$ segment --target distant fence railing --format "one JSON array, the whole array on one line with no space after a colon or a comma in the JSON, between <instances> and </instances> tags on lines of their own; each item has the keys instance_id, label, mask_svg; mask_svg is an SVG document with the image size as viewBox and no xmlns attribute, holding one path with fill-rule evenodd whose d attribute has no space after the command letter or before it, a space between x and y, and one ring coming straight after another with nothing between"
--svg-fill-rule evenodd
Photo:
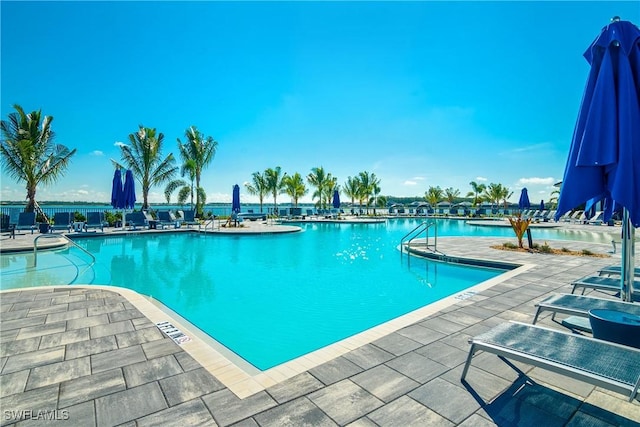
<instances>
[{"instance_id":1,"label":"distant fence railing","mask_svg":"<svg viewBox=\"0 0 640 427\"><path fill-rule=\"evenodd\" d=\"M59 207L41 207L42 210L49 219L53 218L54 214L60 212L69 212L73 213L77 212L81 214L86 217L88 212L93 212L97 211L104 212L117 212L113 209L95 208ZM0 207L0 213L2 214L9 215L11 223L16 223L20 212L24 211L24 207Z\"/></svg>"}]
</instances>

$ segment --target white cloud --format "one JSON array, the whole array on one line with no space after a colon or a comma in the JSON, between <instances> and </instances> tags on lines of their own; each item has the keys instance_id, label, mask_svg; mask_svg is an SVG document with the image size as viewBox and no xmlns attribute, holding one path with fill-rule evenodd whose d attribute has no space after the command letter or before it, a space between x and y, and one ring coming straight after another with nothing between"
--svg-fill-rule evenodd
<instances>
[{"instance_id":1,"label":"white cloud","mask_svg":"<svg viewBox=\"0 0 640 427\"><path fill-rule=\"evenodd\" d=\"M410 179L413 181L424 181L425 179L425 178L421 176L417 176Z\"/></svg>"},{"instance_id":2,"label":"white cloud","mask_svg":"<svg viewBox=\"0 0 640 427\"><path fill-rule=\"evenodd\" d=\"M479 181L487 181L489 180L485 177L478 176L477 178L476 176L476 180Z\"/></svg>"},{"instance_id":3,"label":"white cloud","mask_svg":"<svg viewBox=\"0 0 640 427\"><path fill-rule=\"evenodd\" d=\"M518 181L519 184L524 185L552 185L557 181L552 177L543 178L537 177L532 177L528 178L520 178Z\"/></svg>"},{"instance_id":4,"label":"white cloud","mask_svg":"<svg viewBox=\"0 0 640 427\"><path fill-rule=\"evenodd\" d=\"M128 145L127 144L123 142L119 141L116 141L114 144L114 146L120 147L124 147Z\"/></svg>"},{"instance_id":5,"label":"white cloud","mask_svg":"<svg viewBox=\"0 0 640 427\"><path fill-rule=\"evenodd\" d=\"M404 185L410 186L414 186L418 184L416 183L418 182L410 180L406 180L404 183Z\"/></svg>"},{"instance_id":6,"label":"white cloud","mask_svg":"<svg viewBox=\"0 0 640 427\"><path fill-rule=\"evenodd\" d=\"M99 150L95 150L91 152L90 155L95 156L104 156L104 152L103 152Z\"/></svg>"}]
</instances>

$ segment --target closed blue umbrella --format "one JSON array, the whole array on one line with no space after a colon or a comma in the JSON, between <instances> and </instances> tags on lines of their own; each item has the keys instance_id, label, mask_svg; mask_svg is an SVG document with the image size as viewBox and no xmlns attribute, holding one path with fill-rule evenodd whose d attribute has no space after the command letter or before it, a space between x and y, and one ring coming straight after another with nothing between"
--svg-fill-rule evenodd
<instances>
[{"instance_id":1,"label":"closed blue umbrella","mask_svg":"<svg viewBox=\"0 0 640 427\"><path fill-rule=\"evenodd\" d=\"M339 209L341 204L339 192L338 190L334 190L332 204L334 209Z\"/></svg>"},{"instance_id":2,"label":"closed blue umbrella","mask_svg":"<svg viewBox=\"0 0 640 427\"><path fill-rule=\"evenodd\" d=\"M528 196L528 192L527 188L522 188L521 193L518 205L520 210L529 209L531 206L530 201Z\"/></svg>"},{"instance_id":3,"label":"closed blue umbrella","mask_svg":"<svg viewBox=\"0 0 640 427\"><path fill-rule=\"evenodd\" d=\"M118 168L116 168L112 182L111 202L111 206L115 209L120 209L124 208L123 190L121 170Z\"/></svg>"},{"instance_id":4,"label":"closed blue umbrella","mask_svg":"<svg viewBox=\"0 0 640 427\"><path fill-rule=\"evenodd\" d=\"M540 211L544 211L545 209L545 207L544 200L541 200L540 205Z\"/></svg>"},{"instance_id":5,"label":"closed blue umbrella","mask_svg":"<svg viewBox=\"0 0 640 427\"><path fill-rule=\"evenodd\" d=\"M572 140L559 199L556 218L584 202L610 200L623 208L622 269L621 282L621 296L630 302L633 292L633 279L634 227L640 226L640 113L640 29L630 22L615 17L610 24L603 28L600 34L584 54L591 67ZM604 221L610 220L612 209L607 209Z\"/></svg>"},{"instance_id":6,"label":"closed blue umbrella","mask_svg":"<svg viewBox=\"0 0 640 427\"><path fill-rule=\"evenodd\" d=\"M123 194L124 204L123 209L133 209L136 201L135 187L135 183L132 171L130 170L126 170L125 180Z\"/></svg>"},{"instance_id":7,"label":"closed blue umbrella","mask_svg":"<svg viewBox=\"0 0 640 427\"><path fill-rule=\"evenodd\" d=\"M232 212L236 214L240 212L241 211L240 196L240 188L237 184L233 186L232 205Z\"/></svg>"}]
</instances>

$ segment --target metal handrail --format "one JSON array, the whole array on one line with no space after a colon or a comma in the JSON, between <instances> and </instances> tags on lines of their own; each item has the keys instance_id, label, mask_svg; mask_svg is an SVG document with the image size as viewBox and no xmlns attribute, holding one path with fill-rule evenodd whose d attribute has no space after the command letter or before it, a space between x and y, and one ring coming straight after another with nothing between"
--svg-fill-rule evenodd
<instances>
[{"instance_id":1,"label":"metal handrail","mask_svg":"<svg viewBox=\"0 0 640 427\"><path fill-rule=\"evenodd\" d=\"M435 231L434 236L434 251L438 252L437 251L437 223L433 221L432 222L424 221L417 226L413 229L403 236L400 242L400 247L401 257L404 250L405 242L406 240L406 244L409 248L412 241L419 237L422 233L426 233L426 245L428 248L428 238L429 240L428 230L433 226ZM409 252L409 250L406 251Z\"/></svg>"},{"instance_id":2,"label":"metal handrail","mask_svg":"<svg viewBox=\"0 0 640 427\"><path fill-rule=\"evenodd\" d=\"M94 255L63 234L42 234L34 239L34 261L33 268L37 267L37 249L38 251L37 241L41 238L49 238L60 237L65 239L74 246L91 257L92 261L82 272L77 275L80 276L86 271L90 268L96 263L96 259Z\"/></svg>"}]
</instances>

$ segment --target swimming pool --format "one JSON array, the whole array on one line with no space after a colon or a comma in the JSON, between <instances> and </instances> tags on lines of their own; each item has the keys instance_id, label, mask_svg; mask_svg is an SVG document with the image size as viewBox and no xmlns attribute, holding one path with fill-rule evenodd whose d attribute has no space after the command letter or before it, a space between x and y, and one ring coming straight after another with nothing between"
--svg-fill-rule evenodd
<instances>
[{"instance_id":1,"label":"swimming pool","mask_svg":"<svg viewBox=\"0 0 640 427\"><path fill-rule=\"evenodd\" d=\"M283 235L254 235L250 236L204 235L196 233L149 234L78 239L77 243L93 253L98 261L94 283L126 287L159 300L254 366L262 371L392 319L500 274L500 270L480 269L416 260L409 264L401 259L396 247L407 226L384 224L362 225L338 224L304 224L302 232ZM70 248L55 252L68 256L79 256ZM47 253L42 251L37 262L45 263Z\"/></svg>"},{"instance_id":2,"label":"swimming pool","mask_svg":"<svg viewBox=\"0 0 640 427\"><path fill-rule=\"evenodd\" d=\"M51 252L44 251L38 256L39 276L32 284L95 283L126 287L159 300L259 369L266 369L394 318L498 275L500 271L444 264L422 260L402 261L396 248L402 236L420 222L414 219L397 219L381 224L301 224L304 232L282 235L228 236L191 233L130 235L80 239L76 241L96 256L97 264L90 272L79 275L80 251L72 248ZM439 220L439 235L478 235L514 237L512 230L467 226L461 221ZM10 288L12 276L25 266L28 256L3 255L2 289ZM559 234L551 230L535 230L537 236L551 239ZM60 266L61 254L69 262Z\"/></svg>"}]
</instances>

